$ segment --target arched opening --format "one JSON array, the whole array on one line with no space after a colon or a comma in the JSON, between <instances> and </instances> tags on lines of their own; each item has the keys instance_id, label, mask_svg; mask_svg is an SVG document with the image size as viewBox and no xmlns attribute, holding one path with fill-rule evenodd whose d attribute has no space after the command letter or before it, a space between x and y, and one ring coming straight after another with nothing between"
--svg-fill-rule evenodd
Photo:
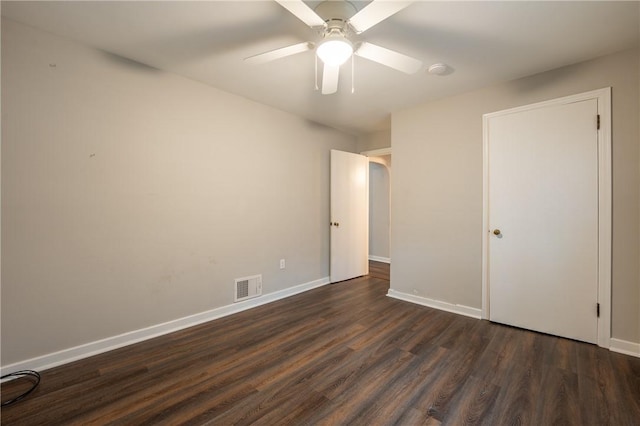
<instances>
[{"instance_id":1,"label":"arched opening","mask_svg":"<svg viewBox=\"0 0 640 426\"><path fill-rule=\"evenodd\" d=\"M383 155L381 156L369 157L369 259L371 260L390 263L390 179L391 155Z\"/></svg>"}]
</instances>

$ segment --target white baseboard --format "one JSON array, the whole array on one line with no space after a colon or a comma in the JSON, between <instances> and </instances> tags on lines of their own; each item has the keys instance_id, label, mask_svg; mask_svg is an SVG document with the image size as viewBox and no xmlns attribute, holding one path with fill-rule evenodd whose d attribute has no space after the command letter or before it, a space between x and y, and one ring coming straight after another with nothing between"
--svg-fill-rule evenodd
<instances>
[{"instance_id":1,"label":"white baseboard","mask_svg":"<svg viewBox=\"0 0 640 426\"><path fill-rule=\"evenodd\" d=\"M387 296L401 300L429 307L445 311L470 317L478 319L481 319L481 309L440 301L419 296L405 293L390 289L387 294Z\"/></svg>"},{"instance_id":2,"label":"white baseboard","mask_svg":"<svg viewBox=\"0 0 640 426\"><path fill-rule=\"evenodd\" d=\"M40 371L85 358L183 329L233 314L295 295L330 283L329 276L320 279L271 293L252 299L229 305L137 330L66 349L4 366L0 367L0 376L17 371L27 369Z\"/></svg>"},{"instance_id":3,"label":"white baseboard","mask_svg":"<svg viewBox=\"0 0 640 426\"><path fill-rule=\"evenodd\" d=\"M372 261L375 261L389 264L391 263L391 259L387 257L376 256L374 255L369 255L368 259Z\"/></svg>"},{"instance_id":4,"label":"white baseboard","mask_svg":"<svg viewBox=\"0 0 640 426\"><path fill-rule=\"evenodd\" d=\"M481 309L474 308L462 305L453 304L410 294L405 293L390 289L387 296L401 300L437 309L462 315L478 319L481 319ZM615 338L611 338L609 348L611 351L640 358L640 343L631 342Z\"/></svg>"},{"instance_id":5,"label":"white baseboard","mask_svg":"<svg viewBox=\"0 0 640 426\"><path fill-rule=\"evenodd\" d=\"M614 338L610 338L610 346L609 348L611 351L636 357L640 357L640 343L636 343Z\"/></svg>"}]
</instances>

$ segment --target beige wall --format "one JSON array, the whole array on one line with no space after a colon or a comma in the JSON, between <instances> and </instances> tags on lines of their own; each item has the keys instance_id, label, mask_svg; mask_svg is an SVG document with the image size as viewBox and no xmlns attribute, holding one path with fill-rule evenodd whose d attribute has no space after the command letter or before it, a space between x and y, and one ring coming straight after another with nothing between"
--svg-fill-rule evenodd
<instances>
[{"instance_id":1,"label":"beige wall","mask_svg":"<svg viewBox=\"0 0 640 426\"><path fill-rule=\"evenodd\" d=\"M357 148L358 152L361 152L386 148L391 147L391 128L365 134L358 137L358 143Z\"/></svg>"},{"instance_id":2,"label":"beige wall","mask_svg":"<svg viewBox=\"0 0 640 426\"><path fill-rule=\"evenodd\" d=\"M162 72L5 20L2 24L2 361L5 365L233 303L233 278L262 273L265 294L329 276L329 149L356 151L356 138L184 78ZM286 258L287 269L279 270L279 258Z\"/></svg>"},{"instance_id":3,"label":"beige wall","mask_svg":"<svg viewBox=\"0 0 640 426\"><path fill-rule=\"evenodd\" d=\"M598 59L425 104L392 114L392 137L394 172L392 183L391 254L393 261L391 287L396 290L446 302L481 308L482 152L482 114L611 86L613 102L613 220L612 337L640 343L640 274L638 261L640 253L640 194L639 80L640 72L638 50L630 50Z\"/></svg>"}]
</instances>

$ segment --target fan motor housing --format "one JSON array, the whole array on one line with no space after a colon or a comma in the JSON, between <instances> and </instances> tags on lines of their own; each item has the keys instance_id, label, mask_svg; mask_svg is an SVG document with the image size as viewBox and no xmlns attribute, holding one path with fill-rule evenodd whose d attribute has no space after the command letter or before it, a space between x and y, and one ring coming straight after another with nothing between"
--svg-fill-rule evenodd
<instances>
[{"instance_id":1,"label":"fan motor housing","mask_svg":"<svg viewBox=\"0 0 640 426\"><path fill-rule=\"evenodd\" d=\"M330 25L332 21L341 21L344 25L358 10L351 2L345 1L324 1L315 8L315 12Z\"/></svg>"}]
</instances>

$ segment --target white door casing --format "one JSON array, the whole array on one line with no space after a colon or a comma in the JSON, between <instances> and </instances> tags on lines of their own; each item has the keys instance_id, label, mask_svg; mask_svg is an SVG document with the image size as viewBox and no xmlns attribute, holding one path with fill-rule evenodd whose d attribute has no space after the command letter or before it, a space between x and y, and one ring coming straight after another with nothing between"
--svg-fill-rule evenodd
<instances>
[{"instance_id":1,"label":"white door casing","mask_svg":"<svg viewBox=\"0 0 640 426\"><path fill-rule=\"evenodd\" d=\"M330 223L331 233L330 276L331 282L337 282L368 274L368 173L368 160L366 156L331 149L331 206Z\"/></svg>"},{"instance_id":2,"label":"white door casing","mask_svg":"<svg viewBox=\"0 0 640 426\"><path fill-rule=\"evenodd\" d=\"M611 253L611 181L610 88L484 115L483 291L483 318L593 343L609 348L610 330ZM600 303L600 319L596 315L596 303ZM500 230L499 237L492 232ZM601 125L597 129L597 116Z\"/></svg>"}]
</instances>

